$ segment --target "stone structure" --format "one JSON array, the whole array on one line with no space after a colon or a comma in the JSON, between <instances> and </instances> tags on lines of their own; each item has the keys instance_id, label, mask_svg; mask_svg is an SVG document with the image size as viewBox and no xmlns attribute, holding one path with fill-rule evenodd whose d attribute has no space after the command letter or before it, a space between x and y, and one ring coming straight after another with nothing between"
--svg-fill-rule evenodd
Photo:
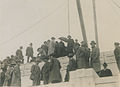
<instances>
[{"instance_id":1,"label":"stone structure","mask_svg":"<svg viewBox=\"0 0 120 87\"><path fill-rule=\"evenodd\" d=\"M116 63L114 56L113 51L108 51L110 52L102 52L101 55L100 59L101 61L101 67L103 63L106 62L108 63L108 68L110 68L111 69L114 76L112 77L99 78L93 69L82 69L74 71L70 73L70 82L66 83L68 82L63 83L65 82L60 83L56 84L50 84L45 86L43 85L39 86L42 87L120 87L120 77L118 69ZM32 85L32 81L29 79L30 75L30 69L32 65L33 64L27 63L29 64L21 65L22 81L22 86L28 87ZM62 57L64 58L59 58L59 60L61 64L62 68L61 71L63 79L64 82L64 79L66 72L66 67L68 63L69 59L66 57Z\"/></svg>"}]
</instances>

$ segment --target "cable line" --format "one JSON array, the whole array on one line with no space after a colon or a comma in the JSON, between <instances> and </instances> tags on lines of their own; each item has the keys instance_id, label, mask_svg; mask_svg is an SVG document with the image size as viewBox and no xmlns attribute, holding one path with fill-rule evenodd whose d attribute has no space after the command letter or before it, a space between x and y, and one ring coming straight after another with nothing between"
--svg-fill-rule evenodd
<instances>
[{"instance_id":1,"label":"cable line","mask_svg":"<svg viewBox=\"0 0 120 87\"><path fill-rule=\"evenodd\" d=\"M35 28L32 27L34 27L40 23L41 22L45 20L49 17L55 13L61 8L63 7L64 3L63 3L54 10L47 15L43 17L36 22L32 25L25 29L23 31L12 37L8 40L5 41L1 43L0 44L1 45L7 44L9 42L15 39L26 32Z\"/></svg>"}]
</instances>

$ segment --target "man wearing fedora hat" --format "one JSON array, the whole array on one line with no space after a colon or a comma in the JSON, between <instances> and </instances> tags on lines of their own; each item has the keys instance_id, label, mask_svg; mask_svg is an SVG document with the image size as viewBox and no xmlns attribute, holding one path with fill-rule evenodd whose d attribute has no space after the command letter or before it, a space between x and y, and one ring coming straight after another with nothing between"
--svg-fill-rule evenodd
<instances>
[{"instance_id":1,"label":"man wearing fedora hat","mask_svg":"<svg viewBox=\"0 0 120 87\"><path fill-rule=\"evenodd\" d=\"M50 62L48 61L49 59L50 58L46 57L42 60L45 62L42 68L41 73L41 78L44 83L44 84L48 84L49 82L49 78L50 66Z\"/></svg>"},{"instance_id":2,"label":"man wearing fedora hat","mask_svg":"<svg viewBox=\"0 0 120 87\"><path fill-rule=\"evenodd\" d=\"M27 61L29 64L29 59L31 56L32 61L33 59L33 55L34 53L32 45L34 44L30 43L29 46L30 47L27 47L26 51Z\"/></svg>"},{"instance_id":3,"label":"man wearing fedora hat","mask_svg":"<svg viewBox=\"0 0 120 87\"><path fill-rule=\"evenodd\" d=\"M90 54L90 50L87 46L87 43L83 41L81 42L81 46L78 50L76 54L76 58L77 64L78 69L87 68L89 68L89 60Z\"/></svg>"},{"instance_id":4,"label":"man wearing fedora hat","mask_svg":"<svg viewBox=\"0 0 120 87\"><path fill-rule=\"evenodd\" d=\"M101 77L105 77L112 76L112 73L110 69L107 69L107 65L108 67L107 63L104 63L103 65L104 69L99 72L99 76Z\"/></svg>"},{"instance_id":5,"label":"man wearing fedora hat","mask_svg":"<svg viewBox=\"0 0 120 87\"><path fill-rule=\"evenodd\" d=\"M120 47L118 42L115 42L114 44L115 48L114 53L117 64L119 70L120 72Z\"/></svg>"},{"instance_id":6,"label":"man wearing fedora hat","mask_svg":"<svg viewBox=\"0 0 120 87\"><path fill-rule=\"evenodd\" d=\"M50 42L48 46L48 55L53 54L55 51L55 46L56 44L55 39L56 38L52 37Z\"/></svg>"},{"instance_id":7,"label":"man wearing fedora hat","mask_svg":"<svg viewBox=\"0 0 120 87\"><path fill-rule=\"evenodd\" d=\"M100 55L99 48L96 47L96 42L95 41L91 41L91 43L90 43L92 51L91 52L91 59L90 63L92 64L90 64L93 69L98 73L101 69L100 58L99 59Z\"/></svg>"},{"instance_id":8,"label":"man wearing fedora hat","mask_svg":"<svg viewBox=\"0 0 120 87\"><path fill-rule=\"evenodd\" d=\"M31 73L30 78L33 82L33 86L36 86L40 85L40 78L41 80L40 75L41 74L40 67L38 65L39 63L39 59L36 59L34 66L33 64L31 68Z\"/></svg>"},{"instance_id":9,"label":"man wearing fedora hat","mask_svg":"<svg viewBox=\"0 0 120 87\"><path fill-rule=\"evenodd\" d=\"M74 41L70 35L68 35L67 39L68 37L67 44L67 54L72 53L73 53L74 43Z\"/></svg>"},{"instance_id":10,"label":"man wearing fedora hat","mask_svg":"<svg viewBox=\"0 0 120 87\"><path fill-rule=\"evenodd\" d=\"M23 64L24 62L24 57L22 51L23 47L21 45L20 47L16 52L16 56Z\"/></svg>"}]
</instances>

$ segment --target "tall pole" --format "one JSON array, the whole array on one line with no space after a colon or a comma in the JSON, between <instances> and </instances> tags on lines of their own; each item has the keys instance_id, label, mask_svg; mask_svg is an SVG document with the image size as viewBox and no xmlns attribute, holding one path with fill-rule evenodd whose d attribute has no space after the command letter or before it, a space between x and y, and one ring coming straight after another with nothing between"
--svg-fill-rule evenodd
<instances>
[{"instance_id":1,"label":"tall pole","mask_svg":"<svg viewBox=\"0 0 120 87\"><path fill-rule=\"evenodd\" d=\"M94 23L95 27L94 25L95 31L95 35L96 45L99 49L99 47L98 34L97 25L97 21L96 8L96 4L95 0L92 0L93 6L93 11L94 19Z\"/></svg>"},{"instance_id":2,"label":"tall pole","mask_svg":"<svg viewBox=\"0 0 120 87\"><path fill-rule=\"evenodd\" d=\"M77 7L79 16L81 28L82 33L83 37L83 39L86 43L87 42L86 31L85 30L84 19L83 18L81 5L80 0L76 0Z\"/></svg>"},{"instance_id":3,"label":"tall pole","mask_svg":"<svg viewBox=\"0 0 120 87\"><path fill-rule=\"evenodd\" d=\"M68 1L68 35L70 35L70 20L69 9L69 0Z\"/></svg>"}]
</instances>

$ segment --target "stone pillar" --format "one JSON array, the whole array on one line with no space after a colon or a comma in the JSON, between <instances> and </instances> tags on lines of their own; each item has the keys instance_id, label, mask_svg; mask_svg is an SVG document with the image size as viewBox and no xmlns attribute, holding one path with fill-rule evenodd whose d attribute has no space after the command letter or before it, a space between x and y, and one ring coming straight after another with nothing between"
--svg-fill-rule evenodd
<instances>
[{"instance_id":1,"label":"stone pillar","mask_svg":"<svg viewBox=\"0 0 120 87\"><path fill-rule=\"evenodd\" d=\"M73 86L74 84L74 87L95 87L95 78L99 78L95 71L92 69L78 69L78 70L70 72L70 82Z\"/></svg>"}]
</instances>

